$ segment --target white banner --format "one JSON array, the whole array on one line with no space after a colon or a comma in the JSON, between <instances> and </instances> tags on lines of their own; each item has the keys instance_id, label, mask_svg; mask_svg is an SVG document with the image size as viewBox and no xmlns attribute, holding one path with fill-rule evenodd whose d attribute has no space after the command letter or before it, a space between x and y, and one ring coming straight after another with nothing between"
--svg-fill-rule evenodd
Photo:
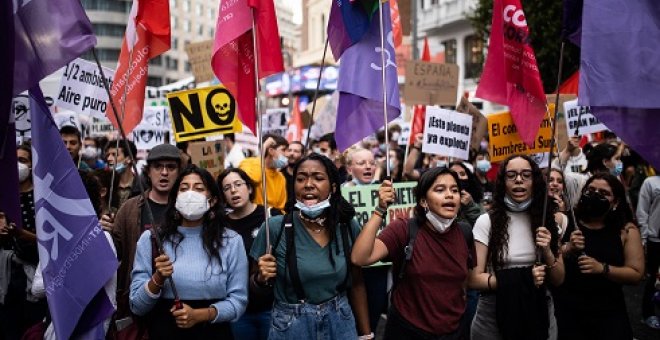
<instances>
[{"instance_id":1,"label":"white banner","mask_svg":"<svg viewBox=\"0 0 660 340\"><path fill-rule=\"evenodd\" d=\"M426 112L424 134L424 139L422 149L423 153L428 153L442 155L467 160L469 157L469 148L472 130L472 116L454 111L440 108L436 106L426 106Z\"/></svg>"},{"instance_id":2,"label":"white banner","mask_svg":"<svg viewBox=\"0 0 660 340\"><path fill-rule=\"evenodd\" d=\"M269 133L285 137L288 129L288 124L290 116L289 112L287 108L276 108L274 109L267 109L265 113L262 116L263 131L265 134Z\"/></svg>"},{"instance_id":3,"label":"white banner","mask_svg":"<svg viewBox=\"0 0 660 340\"><path fill-rule=\"evenodd\" d=\"M103 84L103 80L96 64L78 58L66 65L62 76L56 101L56 105L60 108L71 110L78 113L90 115L94 117L101 118L105 117L105 113L108 105L108 96ZM115 71L104 67L103 70L104 74L108 80L111 87Z\"/></svg>"},{"instance_id":4,"label":"white banner","mask_svg":"<svg viewBox=\"0 0 660 340\"><path fill-rule=\"evenodd\" d=\"M171 125L170 121L169 108L168 106L145 106L144 108L142 121L138 126L138 128L143 127L155 130L167 131L171 131Z\"/></svg>"},{"instance_id":5,"label":"white banner","mask_svg":"<svg viewBox=\"0 0 660 340\"><path fill-rule=\"evenodd\" d=\"M135 144L138 150L149 150L158 145L163 144L170 141L169 140L170 131L165 131L153 129L144 129L139 126L132 131L132 140Z\"/></svg>"},{"instance_id":6,"label":"white banner","mask_svg":"<svg viewBox=\"0 0 660 340\"><path fill-rule=\"evenodd\" d=\"M109 136L113 134L115 130L111 122L106 118L92 118L92 122L89 126L89 137L95 138L96 137L106 137L110 138Z\"/></svg>"},{"instance_id":7,"label":"white banner","mask_svg":"<svg viewBox=\"0 0 660 340\"><path fill-rule=\"evenodd\" d=\"M566 124L568 136L574 136L576 131L578 128L578 118L580 121L578 135L584 135L603 131L609 129L604 125L591 113L590 107L580 106L577 105L578 100L576 99L571 101L566 101L564 104L564 109L566 120Z\"/></svg>"}]
</instances>

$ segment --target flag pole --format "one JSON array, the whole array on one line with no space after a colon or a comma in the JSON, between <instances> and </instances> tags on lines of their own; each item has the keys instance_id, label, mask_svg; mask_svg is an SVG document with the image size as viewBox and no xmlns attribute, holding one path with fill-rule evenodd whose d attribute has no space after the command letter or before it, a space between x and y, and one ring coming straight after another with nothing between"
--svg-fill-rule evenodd
<instances>
[{"instance_id":1,"label":"flag pole","mask_svg":"<svg viewBox=\"0 0 660 340\"><path fill-rule=\"evenodd\" d=\"M415 120L415 109L413 105L412 110L411 122L410 124L408 141L406 144L405 152L404 156L404 160L403 164L405 165L408 159L410 150L410 145L413 140L411 139L413 138L412 133L412 128L413 128L412 124L414 124ZM388 162L387 167L389 167L389 163Z\"/></svg>"},{"instance_id":2,"label":"flag pole","mask_svg":"<svg viewBox=\"0 0 660 340\"><path fill-rule=\"evenodd\" d=\"M121 136L126 146L129 156L132 161L132 168L136 175L138 176L138 172L136 159L130 147L120 118L110 91L108 81L104 73L99 59L96 52L96 48L92 47L92 53L100 73L102 81L110 102L118 127ZM170 282L170 286L174 297L174 302L176 309L182 309L183 307L178 294L175 283L171 276L166 279ZM145 197L145 204L148 220L154 229L155 227L158 232L159 227L156 225L152 210L148 202L148 198ZM154 238L160 254L164 254L163 243L157 231ZM146 192L144 185L139 177L138 177L137 182L142 196L144 197ZM125 109L125 101L126 91L124 94L124 102L121 109ZM127 74L130 74L130 62L127 70ZM116 151L118 153L118 143ZM114 167L113 169L113 178L114 176ZM119 142L119 137L116 141Z\"/></svg>"},{"instance_id":3,"label":"flag pole","mask_svg":"<svg viewBox=\"0 0 660 340\"><path fill-rule=\"evenodd\" d=\"M560 48L559 65L557 75L557 79L556 94L554 106L555 106L554 111L555 114L552 120L552 131L550 148L548 160L548 164L544 191L547 193L544 196L544 201L542 215L542 223L545 224L548 212L548 189L547 185L550 180L551 169L553 154L556 143L555 144L559 107L559 89L561 85L562 77L563 65L565 42L562 40ZM536 253L536 259L537 263L542 263L542 254L541 249L537 246Z\"/></svg>"},{"instance_id":4,"label":"flag pole","mask_svg":"<svg viewBox=\"0 0 660 340\"><path fill-rule=\"evenodd\" d=\"M379 12L380 38L381 70L382 79L383 95L383 105L384 127L384 133L386 149L385 151L386 173L386 178L391 178L391 171L389 167L390 156L389 155L390 148L388 127L387 104L386 71L387 66L385 62L385 41L383 17L383 8L382 1L378 0Z\"/></svg>"},{"instance_id":5,"label":"flag pole","mask_svg":"<svg viewBox=\"0 0 660 340\"><path fill-rule=\"evenodd\" d=\"M317 83L313 101L309 127L308 126L307 137L305 141L305 150L308 150L308 145L309 147L311 129L314 123L314 117L316 106L316 104L320 90L320 85L325 65L326 54L329 44L329 39L327 35L326 36L324 47L319 74L319 78L317 79ZM291 87L290 90L291 92Z\"/></svg>"},{"instance_id":6,"label":"flag pole","mask_svg":"<svg viewBox=\"0 0 660 340\"><path fill-rule=\"evenodd\" d=\"M255 106L257 121L257 135L259 143L261 175L261 185L263 196L263 202L265 221L266 249L267 253L270 253L271 249L270 234L269 221L268 206L265 163L266 153L263 148L264 144L263 135L263 117L260 111L259 92L260 92L259 81L259 70L258 66L259 62L258 57L257 29L255 20L256 12L254 8L251 9L252 17L252 37L253 43L254 65L255 95Z\"/></svg>"}]
</instances>

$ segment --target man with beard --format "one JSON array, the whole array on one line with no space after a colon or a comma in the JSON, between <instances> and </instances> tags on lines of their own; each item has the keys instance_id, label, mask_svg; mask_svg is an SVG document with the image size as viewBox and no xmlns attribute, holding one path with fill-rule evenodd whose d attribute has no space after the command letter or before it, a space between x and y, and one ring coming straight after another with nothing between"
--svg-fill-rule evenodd
<instances>
[{"instance_id":1,"label":"man with beard","mask_svg":"<svg viewBox=\"0 0 660 340\"><path fill-rule=\"evenodd\" d=\"M285 155L288 159L288 163L286 167L280 170L286 179L287 203L285 207L285 211L291 211L296 202L295 199L293 170L295 165L302 157L304 153L304 146L301 142L297 141L292 141L288 146L285 151Z\"/></svg>"},{"instance_id":2,"label":"man with beard","mask_svg":"<svg viewBox=\"0 0 660 340\"><path fill-rule=\"evenodd\" d=\"M172 188L180 170L181 158L179 149L173 145L163 144L155 147L151 150L146 160L147 164L143 172L148 176L150 186L144 194L128 199L119 210L116 215L112 229L112 235L120 262L117 275L117 307L116 320L120 322L125 319L132 317L129 306L129 298L131 277L137 241L143 232L153 226L145 207L147 203L153 215L153 222L157 226L162 225L164 216L167 206L169 193Z\"/></svg>"}]
</instances>

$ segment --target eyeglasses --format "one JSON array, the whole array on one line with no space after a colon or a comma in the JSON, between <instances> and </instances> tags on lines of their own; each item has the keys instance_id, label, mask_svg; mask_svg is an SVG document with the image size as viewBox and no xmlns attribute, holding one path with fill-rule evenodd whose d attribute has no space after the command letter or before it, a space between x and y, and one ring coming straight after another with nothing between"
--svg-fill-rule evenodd
<instances>
[{"instance_id":1,"label":"eyeglasses","mask_svg":"<svg viewBox=\"0 0 660 340\"><path fill-rule=\"evenodd\" d=\"M163 169L167 169L169 173L170 172L171 172L177 169L178 169L178 164L174 163L154 163L152 166L152 168L158 171L162 171Z\"/></svg>"},{"instance_id":2,"label":"eyeglasses","mask_svg":"<svg viewBox=\"0 0 660 340\"><path fill-rule=\"evenodd\" d=\"M506 179L510 181L514 181L520 176L523 181L528 181L532 179L532 177L533 173L531 169L526 169L519 172L511 170L512 171L506 171L505 173Z\"/></svg>"},{"instance_id":3,"label":"eyeglasses","mask_svg":"<svg viewBox=\"0 0 660 340\"><path fill-rule=\"evenodd\" d=\"M236 181L236 182L225 185L222 187L222 191L225 192L232 190L232 188L239 189L243 187L247 183L244 181Z\"/></svg>"}]
</instances>

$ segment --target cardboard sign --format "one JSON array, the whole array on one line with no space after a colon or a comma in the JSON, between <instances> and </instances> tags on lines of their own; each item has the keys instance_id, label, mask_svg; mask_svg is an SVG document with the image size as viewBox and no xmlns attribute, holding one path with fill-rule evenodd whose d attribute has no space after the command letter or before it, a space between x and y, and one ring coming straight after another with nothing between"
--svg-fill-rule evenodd
<instances>
[{"instance_id":1,"label":"cardboard sign","mask_svg":"<svg viewBox=\"0 0 660 340\"><path fill-rule=\"evenodd\" d=\"M187 53L189 62L190 62L195 81L199 83L213 80L215 76L211 66L211 61L212 51L214 40L208 40L206 41L191 43L185 46L186 53Z\"/></svg>"},{"instance_id":2,"label":"cardboard sign","mask_svg":"<svg viewBox=\"0 0 660 340\"><path fill-rule=\"evenodd\" d=\"M472 118L470 115L444 109L434 106L426 106L426 112L424 130L424 136L422 150L425 153L437 154L467 160L469 157L469 148L472 130Z\"/></svg>"},{"instance_id":3,"label":"cardboard sign","mask_svg":"<svg viewBox=\"0 0 660 340\"><path fill-rule=\"evenodd\" d=\"M273 109L267 109L265 113L261 117L263 126L263 130L264 134L268 133L273 134L280 136L285 137L288 130L288 124L290 116L288 109L284 108L277 108Z\"/></svg>"},{"instance_id":4,"label":"cardboard sign","mask_svg":"<svg viewBox=\"0 0 660 340\"><path fill-rule=\"evenodd\" d=\"M370 184L372 185L346 186L342 187L342 196L356 209L356 219L360 225L364 225L369 219L378 203L378 194L379 184ZM417 186L417 182L401 182L393 184L397 200L396 202L388 206L388 213L386 219L386 225L394 218L408 218L413 216L416 203L413 189Z\"/></svg>"},{"instance_id":5,"label":"cardboard sign","mask_svg":"<svg viewBox=\"0 0 660 340\"><path fill-rule=\"evenodd\" d=\"M459 69L457 65L453 64L435 63L419 61L408 61L406 64L406 82L404 90L404 98L407 105L419 104L420 105L448 105L452 106L456 104L458 88Z\"/></svg>"},{"instance_id":6,"label":"cardboard sign","mask_svg":"<svg viewBox=\"0 0 660 340\"><path fill-rule=\"evenodd\" d=\"M167 94L170 110L170 114L176 141L179 142L197 139L204 137L241 131L242 126L238 118L237 104L235 99L224 86L215 86L191 90L176 92Z\"/></svg>"},{"instance_id":7,"label":"cardboard sign","mask_svg":"<svg viewBox=\"0 0 660 340\"><path fill-rule=\"evenodd\" d=\"M532 154L548 152L550 151L552 133L551 120L554 115L554 104L549 104L551 117L546 116L542 122L538 133L535 139L533 147L529 147L521 140L511 116L510 112L506 112L488 115L489 151L492 162L499 162L514 154L524 154L528 155Z\"/></svg>"},{"instance_id":8,"label":"cardboard sign","mask_svg":"<svg viewBox=\"0 0 660 340\"><path fill-rule=\"evenodd\" d=\"M488 122L485 116L465 97L461 97L459 104L456 110L458 112L464 113L468 114L472 116L472 133L470 147L476 151L478 151L480 147L480 143L483 138L488 136Z\"/></svg>"},{"instance_id":9,"label":"cardboard sign","mask_svg":"<svg viewBox=\"0 0 660 340\"><path fill-rule=\"evenodd\" d=\"M574 136L577 129L579 135L584 135L608 130L608 128L595 117L591 112L590 107L578 106L577 99L572 101L568 101L564 103L564 109L566 120L566 125L568 136ZM579 130L578 127L578 118L579 120Z\"/></svg>"},{"instance_id":10,"label":"cardboard sign","mask_svg":"<svg viewBox=\"0 0 660 340\"><path fill-rule=\"evenodd\" d=\"M223 151L224 143L223 141L208 141L206 142L193 142L188 147L188 151L190 154L192 163L197 166L208 170L213 176L215 179L224 169L224 155Z\"/></svg>"},{"instance_id":11,"label":"cardboard sign","mask_svg":"<svg viewBox=\"0 0 660 340\"><path fill-rule=\"evenodd\" d=\"M111 88L115 71L104 67L103 70L106 79L102 77L96 64L77 58L66 65L62 76L56 101L56 105L60 108L71 110L78 113L90 115L97 118L102 118L106 116L105 114L108 104L108 96L103 83L107 79L109 88Z\"/></svg>"}]
</instances>

